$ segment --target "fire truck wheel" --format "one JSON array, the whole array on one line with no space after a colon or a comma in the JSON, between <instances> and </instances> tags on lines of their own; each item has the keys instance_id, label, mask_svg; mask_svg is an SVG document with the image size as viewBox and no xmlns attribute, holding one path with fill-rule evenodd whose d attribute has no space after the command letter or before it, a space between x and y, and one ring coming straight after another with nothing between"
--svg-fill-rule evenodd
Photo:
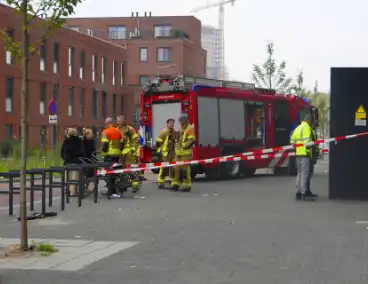
<instances>
[{"instance_id":1,"label":"fire truck wheel","mask_svg":"<svg viewBox=\"0 0 368 284\"><path fill-rule=\"evenodd\" d=\"M248 168L243 170L244 177L251 177L255 175L256 169L252 168Z\"/></svg>"},{"instance_id":2,"label":"fire truck wheel","mask_svg":"<svg viewBox=\"0 0 368 284\"><path fill-rule=\"evenodd\" d=\"M289 167L282 167L284 168L279 167L278 168L274 168L274 175L277 176L285 176L289 175Z\"/></svg>"},{"instance_id":3,"label":"fire truck wheel","mask_svg":"<svg viewBox=\"0 0 368 284\"><path fill-rule=\"evenodd\" d=\"M241 171L241 165L239 161L232 161L234 162L229 162L224 164L223 171L225 179L226 178L233 178L239 175Z\"/></svg>"},{"instance_id":4,"label":"fire truck wheel","mask_svg":"<svg viewBox=\"0 0 368 284\"><path fill-rule=\"evenodd\" d=\"M205 176L207 180L218 180L220 178L219 174L219 170L217 169L206 169L205 172Z\"/></svg>"}]
</instances>

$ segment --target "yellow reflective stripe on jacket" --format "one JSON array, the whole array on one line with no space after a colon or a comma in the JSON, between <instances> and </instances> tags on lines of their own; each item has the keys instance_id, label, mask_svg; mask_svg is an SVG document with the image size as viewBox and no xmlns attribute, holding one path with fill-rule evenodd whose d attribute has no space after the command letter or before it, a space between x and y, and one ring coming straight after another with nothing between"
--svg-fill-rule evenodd
<instances>
[{"instance_id":1,"label":"yellow reflective stripe on jacket","mask_svg":"<svg viewBox=\"0 0 368 284\"><path fill-rule=\"evenodd\" d=\"M168 128L167 128L160 132L160 133L156 140L156 144L157 142L163 144L158 147L157 152L162 152L163 157L164 156L167 156L169 152L168 142L169 142L170 131L169 132Z\"/></svg>"},{"instance_id":2,"label":"yellow reflective stripe on jacket","mask_svg":"<svg viewBox=\"0 0 368 284\"><path fill-rule=\"evenodd\" d=\"M135 150L136 149L134 149L130 147L128 148L124 148L122 151L122 155L125 155Z\"/></svg>"},{"instance_id":3,"label":"yellow reflective stripe on jacket","mask_svg":"<svg viewBox=\"0 0 368 284\"><path fill-rule=\"evenodd\" d=\"M109 141L107 138L103 137L102 139L101 137L101 142L104 143L108 143Z\"/></svg>"},{"instance_id":4,"label":"yellow reflective stripe on jacket","mask_svg":"<svg viewBox=\"0 0 368 284\"><path fill-rule=\"evenodd\" d=\"M169 135L166 135L162 148L162 155L166 157L167 156L169 152L168 143L169 139Z\"/></svg>"},{"instance_id":5,"label":"yellow reflective stripe on jacket","mask_svg":"<svg viewBox=\"0 0 368 284\"><path fill-rule=\"evenodd\" d=\"M180 144L179 142L178 144L178 148L176 149L176 153L178 156L191 155L192 153L192 147L190 147L187 149L183 149L183 144L189 143L193 143L194 139L194 135L192 134L188 135L188 131L189 133L192 129L192 127L188 125L185 129L181 138Z\"/></svg>"}]
</instances>

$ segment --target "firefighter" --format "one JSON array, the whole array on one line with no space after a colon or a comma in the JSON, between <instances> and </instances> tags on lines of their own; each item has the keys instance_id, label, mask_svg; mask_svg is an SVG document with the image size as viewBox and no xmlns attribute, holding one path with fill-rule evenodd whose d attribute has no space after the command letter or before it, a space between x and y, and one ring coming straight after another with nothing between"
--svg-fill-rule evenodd
<instances>
[{"instance_id":1,"label":"firefighter","mask_svg":"<svg viewBox=\"0 0 368 284\"><path fill-rule=\"evenodd\" d=\"M296 191L296 199L299 200L309 197L312 197L308 191L308 181L310 177L310 173L312 158L312 148L303 146L296 148L296 164L297 168ZM294 131L291 138L291 144L304 144L312 141L312 127L311 127L313 120L312 116L309 114L307 114L302 122Z\"/></svg>"},{"instance_id":2,"label":"firefighter","mask_svg":"<svg viewBox=\"0 0 368 284\"><path fill-rule=\"evenodd\" d=\"M161 154L161 162L172 162L175 158L175 133L174 126L175 120L170 118L166 122L167 126L159 135L156 141L156 143L158 150ZM167 168L160 168L158 176L158 187L163 190L165 187L166 176L168 172L169 179L171 182L173 175L173 167Z\"/></svg>"},{"instance_id":3,"label":"firefighter","mask_svg":"<svg viewBox=\"0 0 368 284\"><path fill-rule=\"evenodd\" d=\"M105 122L106 126L104 130L102 131L101 136L101 148L102 148L101 152L105 162L118 163L120 158L122 145L121 144L122 137L120 132L117 128L113 127L113 122L111 118L107 118ZM114 194L116 193L112 187L112 185L107 183L107 186L111 192ZM113 179L113 183L114 185L114 181Z\"/></svg>"},{"instance_id":4,"label":"firefighter","mask_svg":"<svg viewBox=\"0 0 368 284\"><path fill-rule=\"evenodd\" d=\"M101 135L102 154L103 156L105 161L108 162L118 163L121 153L121 134L119 130L117 128L113 127L113 122L111 118L107 118L106 121L106 126Z\"/></svg>"},{"instance_id":5,"label":"firefighter","mask_svg":"<svg viewBox=\"0 0 368 284\"><path fill-rule=\"evenodd\" d=\"M192 159L192 147L195 140L194 131L193 126L189 125L189 121L187 115L182 115L178 120L181 127L181 131L180 136L175 146L175 161L187 161ZM184 170L183 182L183 186L182 191L189 192L191 189L191 176L190 165L186 165L182 166L174 166L174 176L171 183L171 187L173 191L178 191L180 184L180 178L181 170Z\"/></svg>"},{"instance_id":6,"label":"firefighter","mask_svg":"<svg viewBox=\"0 0 368 284\"><path fill-rule=\"evenodd\" d=\"M139 137L137 133L133 127L127 124L124 116L118 116L117 119L117 126L121 134L122 149L121 154L121 164L126 165L138 163L137 154L139 159L140 144L139 146ZM132 183L133 193L138 194L140 189L139 181L133 181Z\"/></svg>"}]
</instances>

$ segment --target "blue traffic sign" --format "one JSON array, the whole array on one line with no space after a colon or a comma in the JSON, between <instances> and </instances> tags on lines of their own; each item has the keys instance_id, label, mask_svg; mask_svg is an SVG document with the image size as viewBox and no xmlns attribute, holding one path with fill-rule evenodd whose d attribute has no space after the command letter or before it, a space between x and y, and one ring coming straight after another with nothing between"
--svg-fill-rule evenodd
<instances>
[{"instance_id":1,"label":"blue traffic sign","mask_svg":"<svg viewBox=\"0 0 368 284\"><path fill-rule=\"evenodd\" d=\"M55 115L57 110L56 102L53 100L52 100L49 102L48 109L50 115Z\"/></svg>"}]
</instances>

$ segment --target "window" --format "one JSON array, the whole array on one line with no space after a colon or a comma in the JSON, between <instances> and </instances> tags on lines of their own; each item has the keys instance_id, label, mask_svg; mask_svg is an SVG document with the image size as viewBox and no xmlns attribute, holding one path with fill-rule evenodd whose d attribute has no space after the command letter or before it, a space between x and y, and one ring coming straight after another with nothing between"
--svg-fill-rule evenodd
<instances>
[{"instance_id":1,"label":"window","mask_svg":"<svg viewBox=\"0 0 368 284\"><path fill-rule=\"evenodd\" d=\"M92 57L92 81L96 82L94 81L96 81L96 77L97 63L97 55L94 54Z\"/></svg>"},{"instance_id":2,"label":"window","mask_svg":"<svg viewBox=\"0 0 368 284\"><path fill-rule=\"evenodd\" d=\"M115 94L113 94L112 101L112 117L115 118L117 113L116 111L117 103L117 95Z\"/></svg>"},{"instance_id":3,"label":"window","mask_svg":"<svg viewBox=\"0 0 368 284\"><path fill-rule=\"evenodd\" d=\"M101 110L101 114L103 118L106 118L107 116L107 94L106 92L102 92L102 97Z\"/></svg>"},{"instance_id":4,"label":"window","mask_svg":"<svg viewBox=\"0 0 368 284\"><path fill-rule=\"evenodd\" d=\"M71 77L73 76L74 58L74 49L73 47L69 47L68 50L68 76Z\"/></svg>"},{"instance_id":5,"label":"window","mask_svg":"<svg viewBox=\"0 0 368 284\"><path fill-rule=\"evenodd\" d=\"M86 90L82 89L80 91L80 97L79 95L80 101L79 99L80 103L79 101L80 109L80 118L83 118L84 116L85 99L85 91Z\"/></svg>"},{"instance_id":6,"label":"window","mask_svg":"<svg viewBox=\"0 0 368 284\"><path fill-rule=\"evenodd\" d=\"M39 108L39 112L41 115L45 115L46 111L46 92L47 87L46 83L41 83L40 86L40 95Z\"/></svg>"},{"instance_id":7,"label":"window","mask_svg":"<svg viewBox=\"0 0 368 284\"><path fill-rule=\"evenodd\" d=\"M265 120L264 113L264 104L261 102L248 101L246 107L246 112L247 116L246 121L246 137L248 137L247 142L252 147L258 147L264 145L265 133L264 124Z\"/></svg>"},{"instance_id":8,"label":"window","mask_svg":"<svg viewBox=\"0 0 368 284\"><path fill-rule=\"evenodd\" d=\"M124 98L123 94L120 98L120 113L123 114L124 112Z\"/></svg>"},{"instance_id":9,"label":"window","mask_svg":"<svg viewBox=\"0 0 368 284\"><path fill-rule=\"evenodd\" d=\"M171 60L171 52L172 52L171 48L167 47L160 47L162 48L157 48L157 61L162 62L172 61Z\"/></svg>"},{"instance_id":10,"label":"window","mask_svg":"<svg viewBox=\"0 0 368 284\"><path fill-rule=\"evenodd\" d=\"M115 86L116 82L116 71L117 67L116 64L117 66L115 59L113 62L112 68L113 66L113 70L112 74L113 72L112 81L112 85Z\"/></svg>"},{"instance_id":11,"label":"window","mask_svg":"<svg viewBox=\"0 0 368 284\"><path fill-rule=\"evenodd\" d=\"M9 76L6 80L6 100L5 104L6 112L10 113L11 112L12 112L13 99L14 83L14 78L10 77Z\"/></svg>"},{"instance_id":12,"label":"window","mask_svg":"<svg viewBox=\"0 0 368 284\"><path fill-rule=\"evenodd\" d=\"M44 41L43 42L40 47L40 71L43 71L44 73L46 66L46 55L47 45L46 40Z\"/></svg>"},{"instance_id":13,"label":"window","mask_svg":"<svg viewBox=\"0 0 368 284\"><path fill-rule=\"evenodd\" d=\"M56 102L58 102L59 96L59 86L60 88L59 84L54 84L53 87L53 100Z\"/></svg>"},{"instance_id":14,"label":"window","mask_svg":"<svg viewBox=\"0 0 368 284\"><path fill-rule=\"evenodd\" d=\"M101 70L101 81L104 85L105 83L105 79L107 74L106 73L107 69L106 71L107 67L106 69L107 65L107 59L106 57L102 57L101 62L102 63Z\"/></svg>"},{"instance_id":15,"label":"window","mask_svg":"<svg viewBox=\"0 0 368 284\"><path fill-rule=\"evenodd\" d=\"M140 61L148 61L148 48L144 47L140 48Z\"/></svg>"},{"instance_id":16,"label":"window","mask_svg":"<svg viewBox=\"0 0 368 284\"><path fill-rule=\"evenodd\" d=\"M12 124L7 124L6 127L6 140L12 140L14 139L13 134L13 128L14 128Z\"/></svg>"},{"instance_id":17,"label":"window","mask_svg":"<svg viewBox=\"0 0 368 284\"><path fill-rule=\"evenodd\" d=\"M79 77L80 79L84 79L85 62L85 51L83 50L81 51L80 52L80 62Z\"/></svg>"},{"instance_id":18,"label":"window","mask_svg":"<svg viewBox=\"0 0 368 284\"><path fill-rule=\"evenodd\" d=\"M168 37L172 36L172 26L170 25L156 25L158 26L154 26L154 37Z\"/></svg>"},{"instance_id":19,"label":"window","mask_svg":"<svg viewBox=\"0 0 368 284\"><path fill-rule=\"evenodd\" d=\"M43 148L47 147L46 146L46 139L47 131L45 126L41 126L40 129L40 146Z\"/></svg>"},{"instance_id":20,"label":"window","mask_svg":"<svg viewBox=\"0 0 368 284\"><path fill-rule=\"evenodd\" d=\"M127 39L126 38L126 27L124 26L112 26L108 27L108 39L115 40Z\"/></svg>"},{"instance_id":21,"label":"window","mask_svg":"<svg viewBox=\"0 0 368 284\"><path fill-rule=\"evenodd\" d=\"M58 74L59 68L60 52L60 46L58 42L55 42L54 45L54 55L53 68L53 72L54 74Z\"/></svg>"},{"instance_id":22,"label":"window","mask_svg":"<svg viewBox=\"0 0 368 284\"><path fill-rule=\"evenodd\" d=\"M94 34L92 29L87 29L87 33L89 36L93 36Z\"/></svg>"},{"instance_id":23,"label":"window","mask_svg":"<svg viewBox=\"0 0 368 284\"><path fill-rule=\"evenodd\" d=\"M120 85L123 86L124 84L124 63L121 63L120 66Z\"/></svg>"},{"instance_id":24,"label":"window","mask_svg":"<svg viewBox=\"0 0 368 284\"><path fill-rule=\"evenodd\" d=\"M97 90L94 89L92 93L92 118L97 119L98 113L98 97Z\"/></svg>"},{"instance_id":25,"label":"window","mask_svg":"<svg viewBox=\"0 0 368 284\"><path fill-rule=\"evenodd\" d=\"M6 50L6 63L10 65L11 64L13 64L13 58L12 54L10 50ZM9 29L8 31L7 29L7 36L9 41L13 41L14 37L14 30Z\"/></svg>"},{"instance_id":26,"label":"window","mask_svg":"<svg viewBox=\"0 0 368 284\"><path fill-rule=\"evenodd\" d=\"M143 75L139 77L139 82L140 86L144 86L147 82L148 80L148 76L144 75Z\"/></svg>"},{"instance_id":27,"label":"window","mask_svg":"<svg viewBox=\"0 0 368 284\"><path fill-rule=\"evenodd\" d=\"M73 87L69 87L68 92L68 116L73 116L74 102L74 89Z\"/></svg>"}]
</instances>

